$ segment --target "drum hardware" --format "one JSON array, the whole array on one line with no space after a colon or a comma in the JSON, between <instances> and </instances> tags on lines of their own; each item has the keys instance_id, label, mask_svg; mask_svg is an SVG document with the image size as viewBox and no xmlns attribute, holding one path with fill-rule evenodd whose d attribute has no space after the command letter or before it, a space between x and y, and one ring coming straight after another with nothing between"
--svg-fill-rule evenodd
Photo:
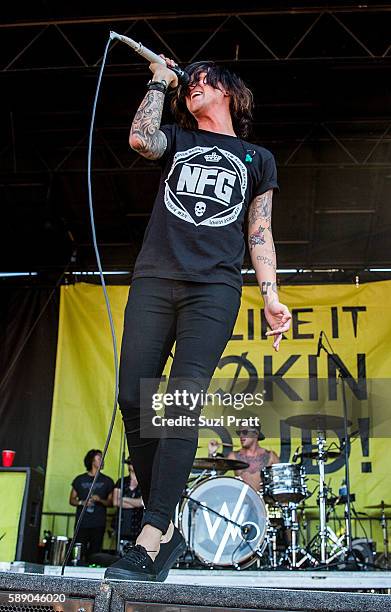
<instances>
[{"instance_id":1,"label":"drum hardware","mask_svg":"<svg viewBox=\"0 0 391 612\"><path fill-rule=\"evenodd\" d=\"M344 455L344 465L345 471L344 478L346 485L346 495L345 516L346 532L345 537L346 545L344 554L346 563L352 565L352 563L357 566L356 559L352 543L352 524L351 511L350 488L350 469L349 464L351 443L351 439L357 432L349 434L348 428L352 425L348 418L348 413L346 393L346 382L351 380L351 375L340 358L334 351L324 331L319 338L317 353L318 357L322 349L326 353L328 361L333 362L338 374L338 379L341 384L342 398L342 412L341 425L337 427L316 427L317 431L325 432L328 428L343 431L343 439L342 448ZM330 350L325 346L322 339L324 335L330 348Z\"/></svg>"},{"instance_id":2,"label":"drum hardware","mask_svg":"<svg viewBox=\"0 0 391 612\"><path fill-rule=\"evenodd\" d=\"M279 564L286 563L290 569L299 568L306 560L315 565L316 560L308 551L298 545L298 536L299 526L297 516L298 504L307 497L306 479L304 466L293 463L280 463L265 467L261 470L262 492L266 501L271 504L273 509L278 508L282 513L284 525L289 540L289 544ZM268 532L269 538L269 554L271 567L275 569L278 565L276 544L278 529L271 527Z\"/></svg>"},{"instance_id":3,"label":"drum hardware","mask_svg":"<svg viewBox=\"0 0 391 612\"><path fill-rule=\"evenodd\" d=\"M319 473L319 490L318 499L319 503L320 523L319 534L310 542L309 547L318 536L320 540L320 563L328 565L339 556L343 555L345 558L354 559L354 553L352 549L351 521L349 465L350 439L347 429L352 423L347 418L347 412L345 386L345 379L348 374L341 364L336 356L332 354L322 345L324 349L336 364L341 379L343 404L343 418L338 416L323 414L315 414L299 415L287 418L286 423L292 426L317 431L317 457L314 457L318 463ZM347 492L345 510L345 526L346 532L339 539L327 523L326 509L327 487L325 481L325 471L324 466L329 451L325 448L326 430L344 431L344 440L343 449L345 457L345 479ZM327 542L332 544L331 551L327 553Z\"/></svg>"},{"instance_id":4,"label":"drum hardware","mask_svg":"<svg viewBox=\"0 0 391 612\"><path fill-rule=\"evenodd\" d=\"M248 523L240 524L237 522L218 512L204 503L194 499L189 495L182 495L182 498L189 500L188 525L188 540L190 552L194 555L194 545L193 520L195 512L199 506L200 507L217 516L223 519L226 523L230 523L239 529L244 541L250 540L251 530ZM240 569L239 565L237 569Z\"/></svg>"},{"instance_id":5,"label":"drum hardware","mask_svg":"<svg viewBox=\"0 0 391 612\"><path fill-rule=\"evenodd\" d=\"M317 434L317 454L316 459L319 471L319 490L318 494L319 514L319 522L320 520L319 532L308 545L310 547L318 537L320 541L320 564L328 565L341 555L345 556L349 548L343 544L347 532L342 534L339 538L327 523L328 519L328 515L326 510L327 502L328 488L325 481L325 463L330 455L325 446L326 442L325 431L320 430ZM329 553L327 548L328 544L332 545Z\"/></svg>"},{"instance_id":6,"label":"drum hardware","mask_svg":"<svg viewBox=\"0 0 391 612\"><path fill-rule=\"evenodd\" d=\"M267 544L269 552L269 561L271 569L277 569L278 565L277 558L277 540L278 528L270 525L267 530Z\"/></svg>"},{"instance_id":7,"label":"drum hardware","mask_svg":"<svg viewBox=\"0 0 391 612\"><path fill-rule=\"evenodd\" d=\"M230 470L235 471L248 468L249 464L243 461L238 460L234 459L228 459L224 457L219 457L195 458L193 464L193 468L198 469L209 471L225 473L225 472Z\"/></svg>"},{"instance_id":8,"label":"drum hardware","mask_svg":"<svg viewBox=\"0 0 391 612\"><path fill-rule=\"evenodd\" d=\"M298 504L292 502L283 507L284 521L285 526L290 534L290 544L287 549L285 554L285 558L288 563L289 569L299 569L307 560L314 566L318 564L317 560L304 548L298 545L298 537L299 526L297 516L297 510ZM301 555L301 559L298 560L299 555Z\"/></svg>"},{"instance_id":9,"label":"drum hardware","mask_svg":"<svg viewBox=\"0 0 391 612\"><path fill-rule=\"evenodd\" d=\"M262 468L261 473L261 492L266 502L274 506L283 506L292 502L297 503L303 500L307 495L305 471L303 466L290 463L278 463Z\"/></svg>"},{"instance_id":10,"label":"drum hardware","mask_svg":"<svg viewBox=\"0 0 391 612\"><path fill-rule=\"evenodd\" d=\"M391 504L386 503L382 500L380 504L368 505L364 507L371 509L381 509L380 524L382 529L383 539L384 551L381 556L383 569L389 569L389 551L388 546L389 542L388 537L388 527L387 518L385 514L385 509L391 507Z\"/></svg>"},{"instance_id":11,"label":"drum hardware","mask_svg":"<svg viewBox=\"0 0 391 612\"><path fill-rule=\"evenodd\" d=\"M184 495L181 497L189 499L189 507L187 527L187 540L188 544L187 557L191 564L195 562L194 541L194 517L197 506L191 496Z\"/></svg>"},{"instance_id":12,"label":"drum hardware","mask_svg":"<svg viewBox=\"0 0 391 612\"><path fill-rule=\"evenodd\" d=\"M187 484L192 487L196 485L199 482L217 474L215 471L211 470L204 469L202 472L194 476L192 476L188 479Z\"/></svg>"},{"instance_id":13,"label":"drum hardware","mask_svg":"<svg viewBox=\"0 0 391 612\"><path fill-rule=\"evenodd\" d=\"M256 491L237 477L228 477L219 475L205 479L188 489L184 495L179 514L179 527L187 542L189 548L200 562L208 567L233 567L237 569L245 569L261 558L267 544L266 536L267 526L267 513L265 504Z\"/></svg>"},{"instance_id":14,"label":"drum hardware","mask_svg":"<svg viewBox=\"0 0 391 612\"><path fill-rule=\"evenodd\" d=\"M303 452L298 454L298 457L301 461L303 458L307 458L312 460L316 460L318 457L318 451L305 451ZM337 451L325 451L324 456L324 460L326 461L329 459L333 459L338 457L342 454L340 450Z\"/></svg>"},{"instance_id":15,"label":"drum hardware","mask_svg":"<svg viewBox=\"0 0 391 612\"><path fill-rule=\"evenodd\" d=\"M307 414L303 415L296 415L288 418L284 421L290 425L297 428L302 429L325 432L330 430L335 431L340 431L343 429L344 419L341 417L333 415L321 414ZM348 427L352 424L349 420L348 422Z\"/></svg>"}]
</instances>

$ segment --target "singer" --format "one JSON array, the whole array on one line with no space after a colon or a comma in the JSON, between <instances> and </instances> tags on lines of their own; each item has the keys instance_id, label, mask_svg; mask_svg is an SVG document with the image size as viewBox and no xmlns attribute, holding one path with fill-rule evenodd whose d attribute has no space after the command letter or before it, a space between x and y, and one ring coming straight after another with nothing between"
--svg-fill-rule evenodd
<instances>
[{"instance_id":1,"label":"singer","mask_svg":"<svg viewBox=\"0 0 391 612\"><path fill-rule=\"evenodd\" d=\"M168 389L201 392L200 384L210 380L233 331L240 304L242 286L241 269L245 248L243 228L246 217L248 221L248 242L252 261L260 288L274 349L278 350L283 335L290 327L291 315L287 307L279 301L276 280L276 260L271 221L273 189L278 188L275 161L271 152L247 141L253 103L252 93L238 76L212 62L196 62L185 68L190 77L189 85L179 85L175 73L169 69L177 64L165 57L166 64L151 63L152 78L147 85L147 92L133 120L129 140L131 148L148 159L158 160L162 170L160 184L141 250L137 259L125 315L121 354L119 403L123 418L129 451L141 489L145 510L142 529L135 546L127 548L124 557L106 570L105 578L164 581L169 570L186 547L184 539L172 522L174 511L188 478L196 452L198 433L194 427L187 433L150 438L140 435L140 423L153 408L140 405L140 380L160 378L171 349L176 342ZM160 126L164 101L169 89L173 95L171 104L176 123ZM172 408L166 407L165 416L189 415L188 408L179 402ZM197 406L190 416L198 416L203 406Z\"/></svg>"}]
</instances>

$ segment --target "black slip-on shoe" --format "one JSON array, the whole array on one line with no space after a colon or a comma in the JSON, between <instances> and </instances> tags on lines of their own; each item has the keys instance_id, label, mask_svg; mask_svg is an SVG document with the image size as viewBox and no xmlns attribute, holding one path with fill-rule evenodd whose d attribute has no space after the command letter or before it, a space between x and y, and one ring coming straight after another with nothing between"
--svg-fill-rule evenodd
<instances>
[{"instance_id":1,"label":"black slip-on shoe","mask_svg":"<svg viewBox=\"0 0 391 612\"><path fill-rule=\"evenodd\" d=\"M104 579L129 580L156 581L156 571L154 567L154 563L144 547L140 545L126 547L124 556L108 568L107 569L104 575Z\"/></svg>"},{"instance_id":2,"label":"black slip-on shoe","mask_svg":"<svg viewBox=\"0 0 391 612\"><path fill-rule=\"evenodd\" d=\"M154 561L154 568L156 575L156 581L163 582L167 578L169 571L176 561L186 549L186 543L180 531L174 526L173 535L169 542L160 544L160 550Z\"/></svg>"}]
</instances>

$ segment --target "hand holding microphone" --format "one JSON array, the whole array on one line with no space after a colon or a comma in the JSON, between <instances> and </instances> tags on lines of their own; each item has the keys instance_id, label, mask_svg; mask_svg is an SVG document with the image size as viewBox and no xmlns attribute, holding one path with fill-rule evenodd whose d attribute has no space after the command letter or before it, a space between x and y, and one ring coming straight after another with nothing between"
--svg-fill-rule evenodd
<instances>
[{"instance_id":1,"label":"hand holding microphone","mask_svg":"<svg viewBox=\"0 0 391 612\"><path fill-rule=\"evenodd\" d=\"M141 44L126 36L118 34L116 32L110 31L110 39L117 39L123 42L132 48L132 49L150 62L150 66L155 78L164 79L168 85L171 84L175 88L178 84L178 79L181 84L188 84L190 79L189 75L177 65L174 61L157 54L145 47ZM162 66L168 67L168 71L164 73L169 80L163 76L163 68L162 70L155 68L155 64L159 64ZM172 77L172 73L175 73L176 79Z\"/></svg>"},{"instance_id":2,"label":"hand holding microphone","mask_svg":"<svg viewBox=\"0 0 391 612\"><path fill-rule=\"evenodd\" d=\"M178 85L178 77L176 73L172 70L176 65L174 61L161 55L162 59L164 59L164 64L156 62L150 63L149 68L153 74L153 81L165 81L168 87L176 88Z\"/></svg>"}]
</instances>

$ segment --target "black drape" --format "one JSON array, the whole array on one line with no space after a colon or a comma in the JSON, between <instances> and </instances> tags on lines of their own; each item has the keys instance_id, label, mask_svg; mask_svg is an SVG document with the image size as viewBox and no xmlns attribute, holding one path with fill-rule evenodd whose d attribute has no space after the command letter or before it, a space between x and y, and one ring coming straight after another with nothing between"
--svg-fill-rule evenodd
<instances>
[{"instance_id":1,"label":"black drape","mask_svg":"<svg viewBox=\"0 0 391 612\"><path fill-rule=\"evenodd\" d=\"M59 289L55 290L44 311L42 311L53 289L8 287L0 287L0 449L11 449L16 451L15 466L46 467L54 382L58 324L59 300ZM21 349L22 350L14 366L9 373L9 367ZM34 324L34 329L27 341L26 340Z\"/></svg>"}]
</instances>

